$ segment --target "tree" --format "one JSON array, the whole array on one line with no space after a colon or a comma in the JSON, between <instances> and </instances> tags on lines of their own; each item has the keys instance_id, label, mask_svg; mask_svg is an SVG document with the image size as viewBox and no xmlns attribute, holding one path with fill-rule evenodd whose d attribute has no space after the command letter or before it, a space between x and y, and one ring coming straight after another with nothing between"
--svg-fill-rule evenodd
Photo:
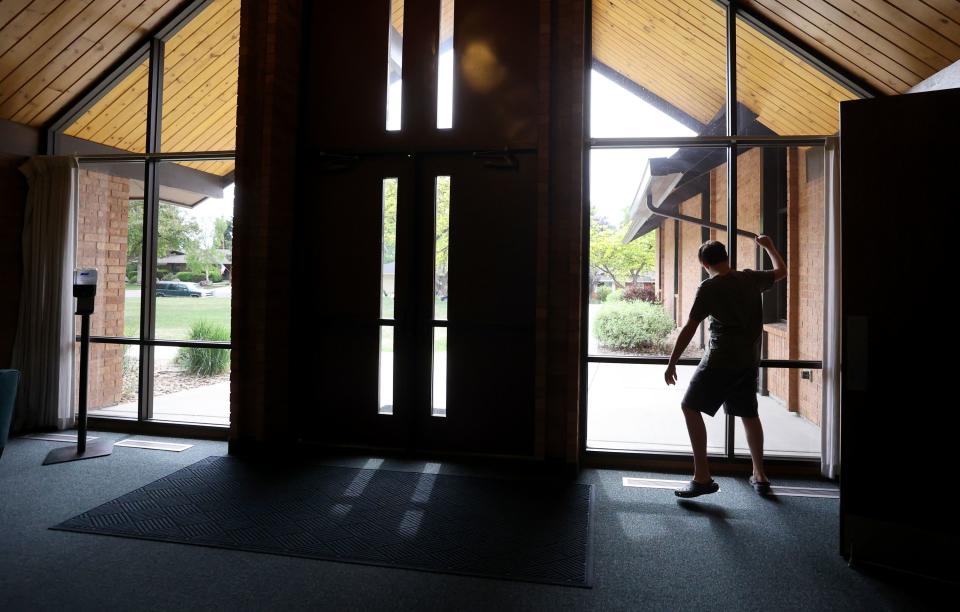
<instances>
[{"instance_id":1,"label":"tree","mask_svg":"<svg viewBox=\"0 0 960 612\"><path fill-rule=\"evenodd\" d=\"M604 217L600 217L594 208L591 212L590 241L590 264L593 269L607 274L612 280L615 288L623 288L626 282L638 282L641 274L654 270L656 237L654 232L648 233L625 244L623 241L629 226L629 219L623 219L618 227Z\"/></svg>"},{"instance_id":2,"label":"tree","mask_svg":"<svg viewBox=\"0 0 960 612\"><path fill-rule=\"evenodd\" d=\"M186 259L187 265L191 272L199 274L204 274L206 282L210 282L210 272L220 272L220 252L211 245L201 245L199 244L190 248L186 254Z\"/></svg>"},{"instance_id":3,"label":"tree","mask_svg":"<svg viewBox=\"0 0 960 612\"><path fill-rule=\"evenodd\" d=\"M202 233L196 221L186 218L180 207L162 202L159 207L157 249L158 257L163 257L174 251L185 253L199 243ZM130 200L128 216L128 241L127 264L137 264L137 283L141 283L142 269L143 228L144 224L143 214L144 200Z\"/></svg>"},{"instance_id":4,"label":"tree","mask_svg":"<svg viewBox=\"0 0 960 612\"><path fill-rule=\"evenodd\" d=\"M384 183L383 206L383 264L394 262L396 255L396 230L397 208L397 189L398 181L395 179L386 179Z\"/></svg>"},{"instance_id":5,"label":"tree","mask_svg":"<svg viewBox=\"0 0 960 612\"><path fill-rule=\"evenodd\" d=\"M436 208L435 219L435 293L438 297L447 295L448 289L449 237L450 185L450 177L437 177L435 191L435 204Z\"/></svg>"},{"instance_id":6,"label":"tree","mask_svg":"<svg viewBox=\"0 0 960 612\"><path fill-rule=\"evenodd\" d=\"M214 222L214 228L213 239L214 247L218 249L228 250L232 250L232 238L233 222L231 218L219 217Z\"/></svg>"}]
</instances>

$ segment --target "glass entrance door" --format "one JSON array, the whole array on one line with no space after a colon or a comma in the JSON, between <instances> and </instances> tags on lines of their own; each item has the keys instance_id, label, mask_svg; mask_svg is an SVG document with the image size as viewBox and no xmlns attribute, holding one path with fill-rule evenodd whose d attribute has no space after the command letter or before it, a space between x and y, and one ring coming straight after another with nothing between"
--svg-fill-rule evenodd
<instances>
[{"instance_id":1,"label":"glass entrance door","mask_svg":"<svg viewBox=\"0 0 960 612\"><path fill-rule=\"evenodd\" d=\"M517 155L488 159L468 153L320 160L313 185L313 196L301 198L304 220L299 241L312 244L312 258L297 264L304 291L296 320L313 321L317 329L303 331L320 342L299 359L300 379L317 388L301 408L309 439L361 446L464 451L488 449L493 442L501 452L521 454L534 437L531 412L514 410L515 405L533 405L535 269L535 156Z\"/></svg>"}]
</instances>

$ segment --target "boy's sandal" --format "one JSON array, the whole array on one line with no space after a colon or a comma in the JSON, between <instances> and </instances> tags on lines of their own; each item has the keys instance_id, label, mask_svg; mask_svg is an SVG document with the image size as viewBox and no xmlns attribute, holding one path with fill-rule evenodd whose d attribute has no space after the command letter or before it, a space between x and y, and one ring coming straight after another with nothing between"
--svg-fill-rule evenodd
<instances>
[{"instance_id":1,"label":"boy's sandal","mask_svg":"<svg viewBox=\"0 0 960 612\"><path fill-rule=\"evenodd\" d=\"M700 483L692 480L683 487L675 490L675 496L683 498L690 498L702 495L716 493L719 489L719 484L712 480L708 483Z\"/></svg>"},{"instance_id":2,"label":"boy's sandal","mask_svg":"<svg viewBox=\"0 0 960 612\"><path fill-rule=\"evenodd\" d=\"M769 481L757 481L753 475L749 479L750 484L758 494L762 495L766 495L771 493L771 485Z\"/></svg>"}]
</instances>

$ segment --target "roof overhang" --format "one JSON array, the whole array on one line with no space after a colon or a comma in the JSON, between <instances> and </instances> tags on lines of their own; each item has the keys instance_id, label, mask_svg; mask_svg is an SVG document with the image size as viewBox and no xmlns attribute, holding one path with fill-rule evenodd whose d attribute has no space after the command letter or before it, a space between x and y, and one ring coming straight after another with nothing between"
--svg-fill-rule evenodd
<instances>
[{"instance_id":1,"label":"roof overhang","mask_svg":"<svg viewBox=\"0 0 960 612\"><path fill-rule=\"evenodd\" d=\"M186 207L194 207L209 198L222 198L224 188L233 182L233 173L222 176L197 170L174 162L158 163L159 196L162 201ZM103 161L87 167L91 170L130 179L130 199L142 199L144 194L144 164L136 162L115 162ZM59 143L60 150L65 154L76 155L94 155L129 154L130 152L71 136L61 135Z\"/></svg>"}]
</instances>

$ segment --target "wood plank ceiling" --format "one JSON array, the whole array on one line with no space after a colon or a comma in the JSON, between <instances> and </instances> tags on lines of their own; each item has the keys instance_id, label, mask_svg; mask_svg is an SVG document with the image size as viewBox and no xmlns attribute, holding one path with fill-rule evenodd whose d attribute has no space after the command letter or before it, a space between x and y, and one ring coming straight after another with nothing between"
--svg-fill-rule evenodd
<instances>
[{"instance_id":1,"label":"wood plank ceiling","mask_svg":"<svg viewBox=\"0 0 960 612\"><path fill-rule=\"evenodd\" d=\"M184 6L187 0L1 0L0 5L0 118L35 127L41 127L65 108L83 91L101 77L111 66L144 41L148 34Z\"/></svg>"},{"instance_id":2,"label":"wood plank ceiling","mask_svg":"<svg viewBox=\"0 0 960 612\"><path fill-rule=\"evenodd\" d=\"M172 15L184 7L189 0L1 0L0 5L0 118L35 127L43 126ZM960 58L960 0L742 0L744 7L780 26L826 57L886 94L901 93ZM724 25L722 8L711 0L593 0L595 58L704 123L722 108L724 93ZM233 149L239 14L239 0L216 0L167 44L162 149ZM759 114L760 121L778 133L833 133L836 128L836 103L853 95L743 23L739 29L741 100ZM138 68L70 130L131 151L142 151L144 138L133 129L145 116L145 65ZM402 33L402 0L393 0L394 24ZM205 166L223 171L223 163Z\"/></svg>"},{"instance_id":3,"label":"wood plank ceiling","mask_svg":"<svg viewBox=\"0 0 960 612\"><path fill-rule=\"evenodd\" d=\"M231 150L235 148L237 90L239 55L240 0L214 0L165 44L161 130L161 152ZM148 77L146 62L134 70L66 130L65 134L89 140L127 151L140 152L145 151ZM208 162L183 162L188 166L222 176L233 171L233 161L212 161Z\"/></svg>"},{"instance_id":4,"label":"wood plank ceiling","mask_svg":"<svg viewBox=\"0 0 960 612\"><path fill-rule=\"evenodd\" d=\"M960 1L948 0L743 0L743 7L770 20L824 56L885 94L900 94L960 58ZM723 8L711 0L677 0L667 3L656 0L595 0L593 6L593 57L703 123L721 111L725 93L725 37ZM743 21L738 22L738 99L758 114L758 120L778 134L829 134L837 131L837 103L855 95Z\"/></svg>"},{"instance_id":5,"label":"wood plank ceiling","mask_svg":"<svg viewBox=\"0 0 960 612\"><path fill-rule=\"evenodd\" d=\"M765 17L804 42L825 57L863 79L885 95L901 94L928 77L960 59L960 0L742 0L742 4L753 13Z\"/></svg>"},{"instance_id":6,"label":"wood plank ceiling","mask_svg":"<svg viewBox=\"0 0 960 612\"><path fill-rule=\"evenodd\" d=\"M593 7L593 52L597 60L704 124L718 115L724 107L726 91L726 33L724 8L711 0L677 0L667 3L656 0L595 0ZM737 30L738 58L738 99L758 115L758 121L776 133L786 135L835 133L838 128L838 102L856 97L852 93L745 23L739 21Z\"/></svg>"}]
</instances>

